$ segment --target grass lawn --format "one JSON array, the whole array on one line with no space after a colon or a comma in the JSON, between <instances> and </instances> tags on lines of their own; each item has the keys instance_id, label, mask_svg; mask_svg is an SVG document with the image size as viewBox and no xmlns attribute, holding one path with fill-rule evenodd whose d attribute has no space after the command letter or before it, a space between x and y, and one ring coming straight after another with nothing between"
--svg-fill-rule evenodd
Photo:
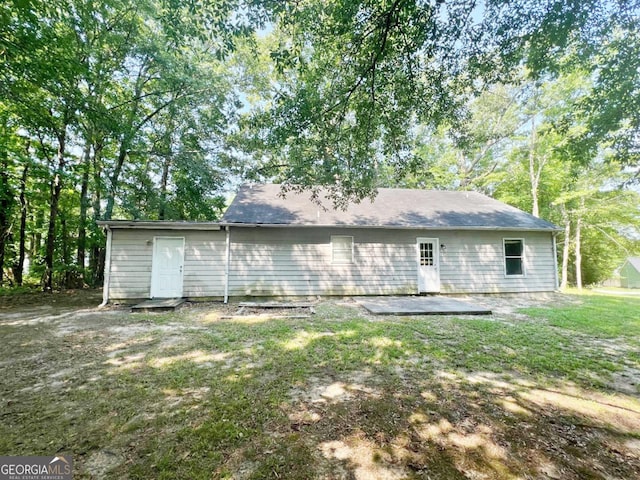
<instances>
[{"instance_id":1,"label":"grass lawn","mask_svg":"<svg viewBox=\"0 0 640 480\"><path fill-rule=\"evenodd\" d=\"M260 314L233 315L237 307L218 305L188 306L170 314L130 314L126 309L96 310L97 295L73 294L49 296L0 297L0 362L3 374L0 381L0 455L74 455L75 478L258 479L532 479L640 479L640 298L557 295L535 306L515 308L487 317L371 317L351 301L324 301L309 318L275 318Z\"/></svg>"}]
</instances>

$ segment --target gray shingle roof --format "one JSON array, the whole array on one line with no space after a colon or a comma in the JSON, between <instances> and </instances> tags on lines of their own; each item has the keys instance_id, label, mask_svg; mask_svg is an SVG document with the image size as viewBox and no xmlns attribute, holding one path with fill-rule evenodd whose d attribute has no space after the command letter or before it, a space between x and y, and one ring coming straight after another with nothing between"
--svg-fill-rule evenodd
<instances>
[{"instance_id":1,"label":"gray shingle roof","mask_svg":"<svg viewBox=\"0 0 640 480\"><path fill-rule=\"evenodd\" d=\"M380 189L374 200L365 199L358 204L351 204L345 211L333 209L331 201L321 197L321 207L311 199L309 192L298 193L288 192L282 197L280 185L268 184L242 187L221 220L221 224L230 224L312 226L340 226L436 229L441 228L527 230L558 230L555 225L479 193L473 192L396 189Z\"/></svg>"}]
</instances>

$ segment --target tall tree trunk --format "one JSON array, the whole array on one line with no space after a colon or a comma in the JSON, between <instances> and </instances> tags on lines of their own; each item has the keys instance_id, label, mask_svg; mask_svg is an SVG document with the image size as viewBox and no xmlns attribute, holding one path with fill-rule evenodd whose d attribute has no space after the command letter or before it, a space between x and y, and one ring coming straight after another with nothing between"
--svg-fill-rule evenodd
<instances>
[{"instance_id":1,"label":"tall tree trunk","mask_svg":"<svg viewBox=\"0 0 640 480\"><path fill-rule=\"evenodd\" d=\"M145 59L138 73L131 110L128 113L125 123L126 129L121 136L117 160L114 169L110 178L110 184L107 191L107 204L105 209L104 220L110 220L112 216L119 184L120 176L125 161L129 153L129 150L138 132L151 120L158 114L172 104L184 92L176 92L169 101L162 104L142 118L136 124L136 119L139 113L141 97L145 83L146 83L145 77L148 65Z\"/></svg>"},{"instance_id":2,"label":"tall tree trunk","mask_svg":"<svg viewBox=\"0 0 640 480\"><path fill-rule=\"evenodd\" d=\"M11 204L11 193L9 185L9 161L7 151L3 149L0 153L1 156L0 161L0 286L1 288L4 277L4 252L9 232L9 208Z\"/></svg>"},{"instance_id":3,"label":"tall tree trunk","mask_svg":"<svg viewBox=\"0 0 640 480\"><path fill-rule=\"evenodd\" d=\"M97 221L102 219L101 215L101 204L103 183L102 178L102 154L103 146L102 142L96 142L93 149L93 160L92 158L94 188L92 201L93 217L94 224ZM90 262L89 266L91 273L91 285L95 286L102 283L104 262L104 249L100 243L94 238L91 248Z\"/></svg>"},{"instance_id":4,"label":"tall tree trunk","mask_svg":"<svg viewBox=\"0 0 640 480\"><path fill-rule=\"evenodd\" d=\"M535 158L536 136L535 113L531 120L531 134L529 156L529 173L531 186L532 204L532 215L539 218L539 204L538 193L540 176L535 166Z\"/></svg>"},{"instance_id":5,"label":"tall tree trunk","mask_svg":"<svg viewBox=\"0 0 640 480\"><path fill-rule=\"evenodd\" d=\"M49 219L45 257L45 270L42 283L44 291L52 291L53 287L53 277L56 229L56 222L58 214L58 208L62 186L62 178L66 164L66 123L58 137L57 166L50 187L50 204Z\"/></svg>"},{"instance_id":6,"label":"tall tree trunk","mask_svg":"<svg viewBox=\"0 0 640 480\"><path fill-rule=\"evenodd\" d=\"M5 257L5 249L10 229L10 221L9 210L12 202L13 196L10 186L9 177L9 157L6 144L0 144L0 286L3 285ZM3 135L3 139L7 137Z\"/></svg>"},{"instance_id":7,"label":"tall tree trunk","mask_svg":"<svg viewBox=\"0 0 640 480\"><path fill-rule=\"evenodd\" d=\"M569 217L564 206L562 206L562 213L564 224L564 240L562 262L561 282L560 289L567 289L568 277L568 271L570 248L570 240L571 226Z\"/></svg>"},{"instance_id":8,"label":"tall tree trunk","mask_svg":"<svg viewBox=\"0 0 640 480\"><path fill-rule=\"evenodd\" d=\"M88 190L89 174L91 159L91 144L87 139L83 153L82 170L79 221L77 245L77 265L81 281L84 281L85 258L86 250L86 225L88 205Z\"/></svg>"},{"instance_id":9,"label":"tall tree trunk","mask_svg":"<svg viewBox=\"0 0 640 480\"><path fill-rule=\"evenodd\" d=\"M145 57L137 73L137 77L133 94L131 108L128 112L124 120L124 125L126 129L121 135L117 159L107 187L107 202L103 219L106 220L111 220L113 211L121 173L131 143L135 137L135 134L153 115L148 116L136 125L135 123L138 113L143 89L146 82L145 77L147 73L148 63L149 58Z\"/></svg>"},{"instance_id":10,"label":"tall tree trunk","mask_svg":"<svg viewBox=\"0 0 640 480\"><path fill-rule=\"evenodd\" d=\"M158 216L159 220L165 220L166 212L166 208L167 188L169 172L170 167L171 163L171 156L170 154L165 157L163 164L163 167L161 179L161 183L160 187L161 191L160 199L159 214Z\"/></svg>"},{"instance_id":11,"label":"tall tree trunk","mask_svg":"<svg viewBox=\"0 0 640 480\"><path fill-rule=\"evenodd\" d=\"M21 177L19 198L21 215L20 216L19 247L18 260L13 270L16 283L20 287L23 283L23 279L25 256L26 229L27 213L26 186L28 175L29 165L25 164Z\"/></svg>"},{"instance_id":12,"label":"tall tree trunk","mask_svg":"<svg viewBox=\"0 0 640 480\"><path fill-rule=\"evenodd\" d=\"M71 276L70 267L71 265L69 247L68 234L66 218L64 215L61 215L60 220L61 233L62 241L62 258L64 266L64 277L63 284L65 288L71 288Z\"/></svg>"},{"instance_id":13,"label":"tall tree trunk","mask_svg":"<svg viewBox=\"0 0 640 480\"><path fill-rule=\"evenodd\" d=\"M13 199L13 195L9 180L9 166L8 137L9 135L7 122L7 118L3 116L1 124L0 139L0 286L3 286L5 255L5 249L10 229L10 219L9 210Z\"/></svg>"},{"instance_id":14,"label":"tall tree trunk","mask_svg":"<svg viewBox=\"0 0 640 480\"><path fill-rule=\"evenodd\" d=\"M41 231L44 224L44 210L39 208L35 210L34 220L35 230L33 234L32 239L30 243L30 256L32 259L38 257L42 243L42 235Z\"/></svg>"},{"instance_id":15,"label":"tall tree trunk","mask_svg":"<svg viewBox=\"0 0 640 480\"><path fill-rule=\"evenodd\" d=\"M163 221L166 217L166 207L168 188L169 175L173 160L173 142L175 130L175 124L174 119L176 115L175 107L170 106L167 126L165 134L164 157L160 187L160 194L159 219Z\"/></svg>"},{"instance_id":16,"label":"tall tree trunk","mask_svg":"<svg viewBox=\"0 0 640 480\"><path fill-rule=\"evenodd\" d=\"M107 194L107 202L104 215L104 220L110 220L113 212L121 172L128 153L128 138L124 137L121 141L118 156L114 170L110 178Z\"/></svg>"},{"instance_id":17,"label":"tall tree trunk","mask_svg":"<svg viewBox=\"0 0 640 480\"><path fill-rule=\"evenodd\" d=\"M581 229L582 219L580 214L578 218L576 223L575 240L575 265L576 285L579 290L582 290L582 279L581 262L582 258L581 253Z\"/></svg>"}]
</instances>

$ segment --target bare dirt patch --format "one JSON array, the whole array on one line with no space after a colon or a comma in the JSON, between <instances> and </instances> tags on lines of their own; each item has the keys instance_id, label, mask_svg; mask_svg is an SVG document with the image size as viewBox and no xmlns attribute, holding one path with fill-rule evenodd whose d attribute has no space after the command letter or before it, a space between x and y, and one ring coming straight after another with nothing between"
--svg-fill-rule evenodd
<instances>
[{"instance_id":1,"label":"bare dirt patch","mask_svg":"<svg viewBox=\"0 0 640 480\"><path fill-rule=\"evenodd\" d=\"M100 288L95 290L67 290L53 293L35 292L27 293L16 295L0 295L0 318L7 316L20 316L24 318L45 314L53 315L57 313L84 308L95 307L101 303L102 299L102 292Z\"/></svg>"},{"instance_id":2,"label":"bare dirt patch","mask_svg":"<svg viewBox=\"0 0 640 480\"><path fill-rule=\"evenodd\" d=\"M526 316L517 312L518 309L533 307L565 305L570 304L577 301L560 293L550 292L540 292L542 293L518 294L497 294L475 295L468 295L456 297L485 307L491 309L494 315L502 317L506 316L522 319L529 318Z\"/></svg>"}]
</instances>

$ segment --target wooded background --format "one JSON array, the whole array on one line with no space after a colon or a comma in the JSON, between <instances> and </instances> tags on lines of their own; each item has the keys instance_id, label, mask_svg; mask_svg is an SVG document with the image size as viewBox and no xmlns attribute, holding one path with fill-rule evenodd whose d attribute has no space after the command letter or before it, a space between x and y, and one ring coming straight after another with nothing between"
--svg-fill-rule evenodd
<instances>
[{"instance_id":1,"label":"wooded background","mask_svg":"<svg viewBox=\"0 0 640 480\"><path fill-rule=\"evenodd\" d=\"M559 250L562 284L596 283L608 278L626 256L640 254L640 2L587 0L448 1L404 0L140 0L59 0L37 1L13 0L0 5L0 287L39 284L45 289L101 285L105 239L95 220L128 219L217 220L236 186L243 181L276 181L291 190L327 186L337 207L372 196L378 187L477 190L563 226Z\"/></svg>"}]
</instances>

